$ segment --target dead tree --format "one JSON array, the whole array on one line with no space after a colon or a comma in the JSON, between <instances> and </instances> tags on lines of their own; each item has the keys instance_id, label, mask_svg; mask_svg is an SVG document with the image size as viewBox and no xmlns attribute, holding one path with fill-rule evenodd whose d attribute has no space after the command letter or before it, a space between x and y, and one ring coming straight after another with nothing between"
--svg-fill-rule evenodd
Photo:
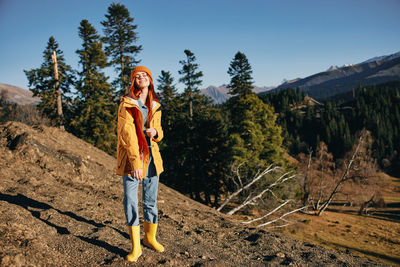
<instances>
[{"instance_id":1,"label":"dead tree","mask_svg":"<svg viewBox=\"0 0 400 267\"><path fill-rule=\"evenodd\" d=\"M303 199L303 204L306 204L308 201L310 191L308 187L309 187L309 183L308 182L310 175L311 164L312 158L312 154L313 152L311 148L309 149L308 160L307 169L304 177L303 190L304 195L303 196L302 201Z\"/></svg>"},{"instance_id":2,"label":"dead tree","mask_svg":"<svg viewBox=\"0 0 400 267\"><path fill-rule=\"evenodd\" d=\"M62 95L61 91L59 87L59 78L58 67L56 51L54 49L51 57L53 62L53 68L55 84L55 88L57 103L57 113L59 117L60 123L60 129L64 130L63 119L62 100L61 95Z\"/></svg>"},{"instance_id":3,"label":"dead tree","mask_svg":"<svg viewBox=\"0 0 400 267\"><path fill-rule=\"evenodd\" d=\"M385 202L380 192L376 192L370 199L362 203L361 202L360 208L358 214L361 215L367 214L370 207L376 207L383 208L381 207L385 206Z\"/></svg>"},{"instance_id":4,"label":"dead tree","mask_svg":"<svg viewBox=\"0 0 400 267\"><path fill-rule=\"evenodd\" d=\"M341 187L343 183L350 179L350 171L359 171L353 167L353 163L354 164L356 160L360 160L360 156L359 153L360 149L364 144L367 134L368 134L366 130L363 130L360 135L358 139L357 144L355 148L352 152L350 158L346 164L343 172L341 175L339 180L327 199L318 211L317 214L319 216L323 213L330 204L333 199L338 192L339 188Z\"/></svg>"},{"instance_id":5,"label":"dead tree","mask_svg":"<svg viewBox=\"0 0 400 267\"><path fill-rule=\"evenodd\" d=\"M304 175L299 175L299 181L302 185L303 193L303 205L310 205L314 211L318 210L322 204L325 197L328 194L331 181L333 180L333 170L335 169L335 165L333 161L333 155L328 152L328 148L324 142L320 142L316 151L316 156L314 159L312 156L312 152L310 149L307 156L301 153L299 156L302 162L307 162L303 166L301 172Z\"/></svg>"}]
</instances>

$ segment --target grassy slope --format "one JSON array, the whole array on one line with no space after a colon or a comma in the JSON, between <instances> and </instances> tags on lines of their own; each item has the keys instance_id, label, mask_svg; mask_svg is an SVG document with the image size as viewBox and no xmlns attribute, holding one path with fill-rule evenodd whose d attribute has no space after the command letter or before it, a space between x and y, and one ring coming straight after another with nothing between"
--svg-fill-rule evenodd
<instances>
[{"instance_id":1,"label":"grassy slope","mask_svg":"<svg viewBox=\"0 0 400 267\"><path fill-rule=\"evenodd\" d=\"M387 183L383 195L387 206L383 208L374 208L369 210L369 214L365 216L360 216L357 214L359 207L331 207L331 209L320 216L314 216L302 214L296 214L296 219L301 222L291 226L274 230L297 239L339 250L347 250L356 255L373 260L383 262L400 266L400 179L381 174L382 179Z\"/></svg>"}]
</instances>

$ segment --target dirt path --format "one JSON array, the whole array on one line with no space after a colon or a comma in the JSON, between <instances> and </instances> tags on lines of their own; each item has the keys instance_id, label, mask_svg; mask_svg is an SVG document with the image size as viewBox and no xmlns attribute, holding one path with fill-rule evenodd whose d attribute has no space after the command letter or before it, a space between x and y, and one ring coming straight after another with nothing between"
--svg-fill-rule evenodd
<instances>
[{"instance_id":1,"label":"dirt path","mask_svg":"<svg viewBox=\"0 0 400 267\"><path fill-rule=\"evenodd\" d=\"M123 211L122 202L123 189L120 177L113 174L115 159L73 136L54 128L40 127L33 128L19 123L0 124L0 258L1 266L127 266L131 265L123 259L130 248ZM383 264L370 261L344 253L334 251L262 230L242 226L238 223L208 207L200 204L161 184L159 195L159 210L160 218L158 239L166 248L165 253L157 253L143 246L143 253L136 265L141 266L274 266L281 265L304 266L384 266Z\"/></svg>"}]
</instances>

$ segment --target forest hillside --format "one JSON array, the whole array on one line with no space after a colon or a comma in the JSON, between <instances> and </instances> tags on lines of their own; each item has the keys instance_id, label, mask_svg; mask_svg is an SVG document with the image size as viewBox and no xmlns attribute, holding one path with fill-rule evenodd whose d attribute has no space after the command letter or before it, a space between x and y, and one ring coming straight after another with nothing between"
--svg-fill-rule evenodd
<instances>
[{"instance_id":1,"label":"forest hillside","mask_svg":"<svg viewBox=\"0 0 400 267\"><path fill-rule=\"evenodd\" d=\"M40 265L95 266L99 265L122 266L128 265L124 258L129 249L129 237L126 230L122 204L123 189L120 177L114 174L115 158L62 130L44 126L30 126L15 122L8 122L0 126L0 258L1 266L35 266ZM159 207L160 223L158 240L166 247L165 253L157 253L146 248L136 265L143 266L165 265L170 266L272 266L283 265L306 266L384 266L384 264L373 262L345 253L329 250L312 244L299 241L260 229L246 227L206 206L199 203L161 184L159 191Z\"/></svg>"}]
</instances>

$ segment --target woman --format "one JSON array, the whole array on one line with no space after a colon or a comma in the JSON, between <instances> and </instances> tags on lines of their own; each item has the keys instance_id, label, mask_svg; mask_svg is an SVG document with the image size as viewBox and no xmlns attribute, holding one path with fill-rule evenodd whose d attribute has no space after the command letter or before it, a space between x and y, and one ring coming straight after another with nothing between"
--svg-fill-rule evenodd
<instances>
[{"instance_id":1,"label":"woman","mask_svg":"<svg viewBox=\"0 0 400 267\"><path fill-rule=\"evenodd\" d=\"M127 256L127 260L135 263L142 253L140 242L140 231L138 205L138 189L140 181L142 181L142 191L144 226L145 236L143 240L143 244L159 252L164 252L164 247L156 241L156 234L158 222L157 198L159 174L163 171L162 161L157 142L163 138L163 132L161 126L161 115L160 104L155 93L153 83L153 78L150 70L143 66L138 66L131 73L131 85L129 93L122 97L118 112L118 125L117 168L116 173L123 176L124 194L124 209L132 245L132 250Z\"/></svg>"}]
</instances>

